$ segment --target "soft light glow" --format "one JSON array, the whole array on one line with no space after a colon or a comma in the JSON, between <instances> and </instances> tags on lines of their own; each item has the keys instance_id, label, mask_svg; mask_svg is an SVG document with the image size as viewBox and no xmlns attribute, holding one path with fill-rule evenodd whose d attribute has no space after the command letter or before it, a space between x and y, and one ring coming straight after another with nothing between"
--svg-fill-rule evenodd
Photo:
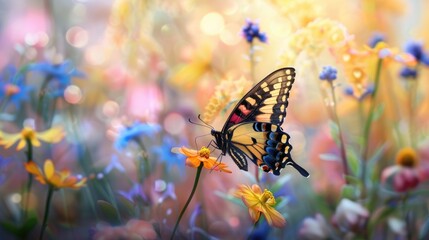
<instances>
[{"instance_id":1,"label":"soft light glow","mask_svg":"<svg viewBox=\"0 0 429 240\"><path fill-rule=\"evenodd\" d=\"M167 115L164 121L164 130L173 135L177 135L182 133L186 123L185 119L179 114L177 113L171 113Z\"/></svg>"},{"instance_id":2,"label":"soft light glow","mask_svg":"<svg viewBox=\"0 0 429 240\"><path fill-rule=\"evenodd\" d=\"M102 111L105 116L109 118L113 118L117 116L119 112L119 104L117 102L113 101L107 101L103 106Z\"/></svg>"},{"instance_id":3,"label":"soft light glow","mask_svg":"<svg viewBox=\"0 0 429 240\"><path fill-rule=\"evenodd\" d=\"M160 179L156 180L154 184L155 186L154 185L154 190L157 192L162 192L166 190L167 186L166 182L163 180Z\"/></svg>"},{"instance_id":4,"label":"soft light glow","mask_svg":"<svg viewBox=\"0 0 429 240\"><path fill-rule=\"evenodd\" d=\"M97 45L95 46L91 46L85 53L85 58L88 63L92 65L102 65L106 60L106 56L104 53L105 49L101 46Z\"/></svg>"},{"instance_id":5,"label":"soft light glow","mask_svg":"<svg viewBox=\"0 0 429 240\"><path fill-rule=\"evenodd\" d=\"M75 27L71 27L66 33L66 39L68 43L72 46L77 48L81 48L87 45L89 39L87 30L83 29L84 28L77 26L73 26Z\"/></svg>"},{"instance_id":6,"label":"soft light glow","mask_svg":"<svg viewBox=\"0 0 429 240\"><path fill-rule=\"evenodd\" d=\"M221 33L220 36L221 41L227 45L231 45L230 46L238 44L242 38L239 33L241 28L239 25L235 24L228 24Z\"/></svg>"},{"instance_id":7,"label":"soft light glow","mask_svg":"<svg viewBox=\"0 0 429 240\"><path fill-rule=\"evenodd\" d=\"M21 194L17 193L14 193L10 195L10 198L11 202L18 204L21 202L22 198Z\"/></svg>"},{"instance_id":8,"label":"soft light glow","mask_svg":"<svg viewBox=\"0 0 429 240\"><path fill-rule=\"evenodd\" d=\"M67 102L71 104L75 104L79 103L82 99L82 92L80 88L78 86L74 85L71 85L67 87L64 92L64 97Z\"/></svg>"},{"instance_id":9,"label":"soft light glow","mask_svg":"<svg viewBox=\"0 0 429 240\"><path fill-rule=\"evenodd\" d=\"M221 33L223 31L224 27L224 19L222 15L216 12L212 12L207 14L202 18L202 19L200 23L200 27L203 33L207 34L208 35L217 35Z\"/></svg>"}]
</instances>

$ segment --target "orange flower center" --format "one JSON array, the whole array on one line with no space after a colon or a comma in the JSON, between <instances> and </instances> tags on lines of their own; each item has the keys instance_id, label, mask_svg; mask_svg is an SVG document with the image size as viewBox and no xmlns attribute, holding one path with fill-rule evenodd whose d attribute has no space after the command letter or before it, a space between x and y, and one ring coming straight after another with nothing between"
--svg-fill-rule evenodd
<instances>
[{"instance_id":1,"label":"orange flower center","mask_svg":"<svg viewBox=\"0 0 429 240\"><path fill-rule=\"evenodd\" d=\"M5 87L5 93L8 97L9 96L19 93L20 91L19 87L15 85L11 84L6 84Z\"/></svg>"},{"instance_id":2,"label":"orange flower center","mask_svg":"<svg viewBox=\"0 0 429 240\"><path fill-rule=\"evenodd\" d=\"M200 151L198 153L200 157L205 157L203 158L209 159L210 155L210 149L209 149L206 147L202 147Z\"/></svg>"},{"instance_id":3,"label":"orange flower center","mask_svg":"<svg viewBox=\"0 0 429 240\"><path fill-rule=\"evenodd\" d=\"M32 128L26 127L25 126L21 132L22 139L23 138L29 140L34 138L35 136L35 132Z\"/></svg>"},{"instance_id":4,"label":"orange flower center","mask_svg":"<svg viewBox=\"0 0 429 240\"><path fill-rule=\"evenodd\" d=\"M275 203L275 199L273 195L269 190L265 189L260 198L261 203L265 204L269 203L267 204L274 205Z\"/></svg>"},{"instance_id":5,"label":"orange flower center","mask_svg":"<svg viewBox=\"0 0 429 240\"><path fill-rule=\"evenodd\" d=\"M417 166L417 165L419 161L418 156L414 149L410 148L411 147L407 147L402 149L397 153L396 158L396 164L405 167L409 167L411 168Z\"/></svg>"}]
</instances>

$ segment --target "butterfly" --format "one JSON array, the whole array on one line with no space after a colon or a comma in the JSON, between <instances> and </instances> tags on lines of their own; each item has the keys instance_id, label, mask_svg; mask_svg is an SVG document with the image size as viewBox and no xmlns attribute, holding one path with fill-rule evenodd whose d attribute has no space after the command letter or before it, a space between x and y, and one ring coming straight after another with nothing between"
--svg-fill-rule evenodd
<instances>
[{"instance_id":1,"label":"butterfly","mask_svg":"<svg viewBox=\"0 0 429 240\"><path fill-rule=\"evenodd\" d=\"M242 170L248 171L248 160L250 160L266 172L271 172L275 175L279 175L281 170L287 165L294 167L301 175L308 177L309 173L302 167L292 160L291 155L292 146L289 142L290 136L282 130L281 126L286 116L286 111L288 104L288 99L290 90L295 79L295 68L288 67L279 69L271 73L256 85L239 101L230 114L221 131L211 130L211 135L214 136L214 147L220 150L222 155L229 154L238 167Z\"/></svg>"}]
</instances>

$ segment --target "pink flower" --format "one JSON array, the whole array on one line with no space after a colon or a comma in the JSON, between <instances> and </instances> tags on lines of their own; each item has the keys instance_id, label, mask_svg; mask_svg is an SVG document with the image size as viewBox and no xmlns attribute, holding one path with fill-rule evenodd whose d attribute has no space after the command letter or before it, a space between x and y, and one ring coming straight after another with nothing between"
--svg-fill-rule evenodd
<instances>
[{"instance_id":1,"label":"pink flower","mask_svg":"<svg viewBox=\"0 0 429 240\"><path fill-rule=\"evenodd\" d=\"M420 182L418 171L417 173L415 169L396 165L395 166L391 166L383 170L382 175L382 182L388 186L392 188L397 192L406 192L412 190L418 186Z\"/></svg>"},{"instance_id":2,"label":"pink flower","mask_svg":"<svg viewBox=\"0 0 429 240\"><path fill-rule=\"evenodd\" d=\"M304 219L300 229L299 232L300 239L307 239L311 240L326 239L329 237L329 228L328 224L326 220L322 215L318 213L314 218L309 217Z\"/></svg>"},{"instance_id":3,"label":"pink flower","mask_svg":"<svg viewBox=\"0 0 429 240\"><path fill-rule=\"evenodd\" d=\"M158 238L156 233L151 223L143 220L136 219L132 219L125 224L127 225L114 227L109 226L105 226L97 227L97 231L93 237L94 240L105 240L128 239L141 239L150 240Z\"/></svg>"},{"instance_id":4,"label":"pink flower","mask_svg":"<svg viewBox=\"0 0 429 240\"><path fill-rule=\"evenodd\" d=\"M368 220L369 214L368 210L366 209L358 203L352 201L348 199L342 199L337 208L333 217L332 216L332 221L333 225L337 227L342 231L347 232L351 231L354 232L358 232L363 229L366 224Z\"/></svg>"}]
</instances>

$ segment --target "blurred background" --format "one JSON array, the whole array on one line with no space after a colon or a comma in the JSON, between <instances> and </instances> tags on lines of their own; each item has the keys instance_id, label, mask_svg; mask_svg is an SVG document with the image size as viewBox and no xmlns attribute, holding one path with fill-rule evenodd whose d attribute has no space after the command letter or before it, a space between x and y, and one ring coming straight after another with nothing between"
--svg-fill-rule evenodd
<instances>
[{"instance_id":1,"label":"blurred background","mask_svg":"<svg viewBox=\"0 0 429 240\"><path fill-rule=\"evenodd\" d=\"M427 188L429 147L428 130L429 102L427 76L428 16L425 12L429 2L421 0L364 0L342 1L327 0L217 1L73 0L0 1L0 139L25 139L27 146L19 150L0 141L0 235L6 239L33 238L39 236L46 207L47 186L35 181L30 192L24 190L30 176L23 164L28 161L29 143L21 131L29 125L37 134L61 125L65 136L58 141L40 138L41 146L34 146L32 161L42 168L45 160L52 159L56 169L68 169L78 179L86 179L86 185L76 190L59 188L53 195L45 238L84 239L168 239L194 182L196 169L185 166L185 156L171 152L171 148L184 146L197 150L211 141L210 129L190 123L188 119L199 122L198 117L220 131L232 108L243 95L268 74L281 67L294 67L297 74L290 96L286 119L282 127L291 137L293 159L310 173L310 178L305 178L288 166L279 177L262 172L255 178L255 166L249 162L249 173L239 170L228 155L221 160L228 166L232 174L204 170L195 195L180 224L176 239L231 239L235 238L272 239L425 239L429 230ZM288 222L283 228L269 227L262 219L255 228L245 205L233 193L240 184L257 184L272 191L277 200L276 208ZM337 72L335 81L321 80L319 76L325 66L333 66ZM28 194L30 218L21 211ZM250 24L253 28L251 39L243 29ZM348 171L344 170L344 161L349 163ZM213 151L212 156L217 157L221 152Z\"/></svg>"}]
</instances>

